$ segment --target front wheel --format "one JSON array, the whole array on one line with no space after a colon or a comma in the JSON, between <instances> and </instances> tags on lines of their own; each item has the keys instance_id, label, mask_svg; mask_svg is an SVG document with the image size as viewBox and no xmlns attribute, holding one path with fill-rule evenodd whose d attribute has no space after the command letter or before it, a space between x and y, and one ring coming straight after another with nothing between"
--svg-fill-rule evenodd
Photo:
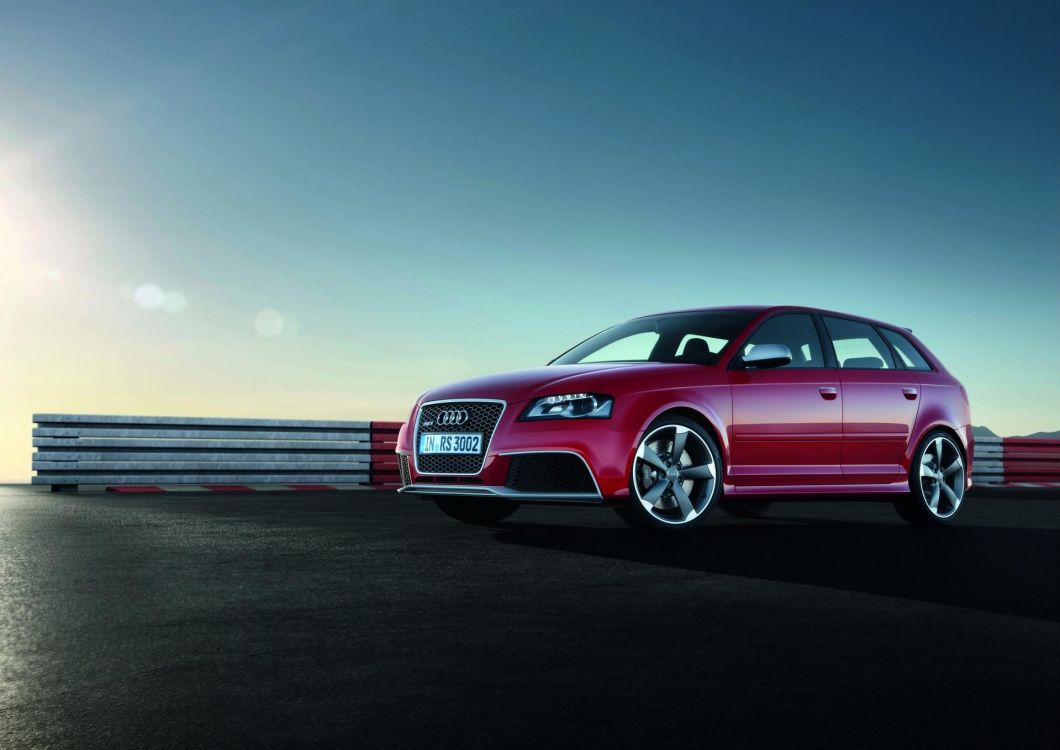
<instances>
[{"instance_id":1,"label":"front wheel","mask_svg":"<svg viewBox=\"0 0 1060 750\"><path fill-rule=\"evenodd\" d=\"M703 522L720 496L722 471L721 454L709 433L697 423L680 415L664 415L649 426L639 444L631 467L630 502L616 510L622 519L632 525L662 531L676 531L690 528Z\"/></svg>"},{"instance_id":2,"label":"front wheel","mask_svg":"<svg viewBox=\"0 0 1060 750\"><path fill-rule=\"evenodd\" d=\"M956 516L963 504L966 480L966 471L963 453L950 434L941 430L930 433L924 440L914 455L910 473L910 492L894 502L896 511L904 520L915 525L927 526L948 524Z\"/></svg>"},{"instance_id":3,"label":"front wheel","mask_svg":"<svg viewBox=\"0 0 1060 750\"><path fill-rule=\"evenodd\" d=\"M435 499L435 503L443 513L455 519L474 525L492 525L512 515L518 509L519 504L509 500L488 498L470 497L440 497Z\"/></svg>"}]
</instances>

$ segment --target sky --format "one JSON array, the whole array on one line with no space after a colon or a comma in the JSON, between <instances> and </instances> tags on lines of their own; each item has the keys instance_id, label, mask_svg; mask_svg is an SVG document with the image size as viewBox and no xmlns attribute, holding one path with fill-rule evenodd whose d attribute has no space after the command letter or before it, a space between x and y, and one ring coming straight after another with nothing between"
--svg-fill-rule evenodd
<instances>
[{"instance_id":1,"label":"sky","mask_svg":"<svg viewBox=\"0 0 1060 750\"><path fill-rule=\"evenodd\" d=\"M911 327L970 390L974 422L1008 435L1060 428L1060 47L1057 3L628 3L622 2L82 3L0 2L0 481L28 480L33 412L404 420L415 397L431 386L472 375L542 364L584 337L628 317L671 309L728 304L803 304L847 311Z\"/></svg>"}]
</instances>

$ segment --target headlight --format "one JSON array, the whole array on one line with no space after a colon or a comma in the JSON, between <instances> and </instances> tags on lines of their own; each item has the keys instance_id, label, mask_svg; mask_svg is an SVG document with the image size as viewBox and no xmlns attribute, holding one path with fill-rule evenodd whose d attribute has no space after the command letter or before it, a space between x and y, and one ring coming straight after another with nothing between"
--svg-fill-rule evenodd
<instances>
[{"instance_id":1,"label":"headlight","mask_svg":"<svg viewBox=\"0 0 1060 750\"><path fill-rule=\"evenodd\" d=\"M522 415L521 419L526 420L545 419L610 418L614 398L602 394L581 393L565 394L538 398L532 401Z\"/></svg>"}]
</instances>

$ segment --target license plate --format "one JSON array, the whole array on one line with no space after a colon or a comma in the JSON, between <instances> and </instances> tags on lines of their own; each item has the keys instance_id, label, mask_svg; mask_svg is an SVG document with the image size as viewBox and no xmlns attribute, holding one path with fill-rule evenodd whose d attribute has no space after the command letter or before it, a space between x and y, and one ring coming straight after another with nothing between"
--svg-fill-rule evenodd
<instances>
[{"instance_id":1,"label":"license plate","mask_svg":"<svg viewBox=\"0 0 1060 750\"><path fill-rule=\"evenodd\" d=\"M482 433L432 433L420 435L419 454L468 454L477 455L481 453L482 439Z\"/></svg>"}]
</instances>

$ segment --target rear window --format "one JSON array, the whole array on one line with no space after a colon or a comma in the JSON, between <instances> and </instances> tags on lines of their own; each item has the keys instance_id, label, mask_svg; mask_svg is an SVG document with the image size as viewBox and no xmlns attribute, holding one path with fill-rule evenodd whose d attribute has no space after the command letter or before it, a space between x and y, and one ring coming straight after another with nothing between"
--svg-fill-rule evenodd
<instances>
[{"instance_id":1,"label":"rear window","mask_svg":"<svg viewBox=\"0 0 1060 750\"><path fill-rule=\"evenodd\" d=\"M928 371L932 369L930 365L908 338L899 332L891 329L881 328L881 332L894 349L905 368L911 370Z\"/></svg>"}]
</instances>

